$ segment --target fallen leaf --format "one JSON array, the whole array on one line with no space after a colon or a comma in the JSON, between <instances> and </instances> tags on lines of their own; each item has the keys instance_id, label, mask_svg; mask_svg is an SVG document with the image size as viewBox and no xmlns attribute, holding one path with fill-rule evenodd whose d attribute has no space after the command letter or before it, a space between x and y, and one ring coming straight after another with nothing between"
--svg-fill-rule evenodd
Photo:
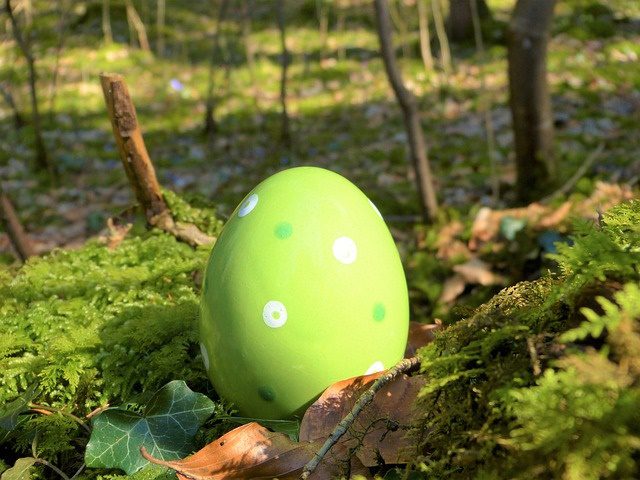
<instances>
[{"instance_id":1,"label":"fallen leaf","mask_svg":"<svg viewBox=\"0 0 640 480\"><path fill-rule=\"evenodd\" d=\"M460 274L465 282L469 284L479 284L485 286L505 284L505 280L501 275L496 274L490 270L490 265L478 258L473 258L463 264L453 266L453 270L457 273Z\"/></svg>"},{"instance_id":2,"label":"fallen leaf","mask_svg":"<svg viewBox=\"0 0 640 480\"><path fill-rule=\"evenodd\" d=\"M443 285L442 292L440 296L440 301L444 303L450 303L452 302L461 295L465 288L466 284L464 277L460 274L456 274L451 277L447 279Z\"/></svg>"},{"instance_id":3,"label":"fallen leaf","mask_svg":"<svg viewBox=\"0 0 640 480\"><path fill-rule=\"evenodd\" d=\"M409 333L408 340L405 352L405 358L409 358L414 356L418 349L432 342L435 338L436 332L442 329L442 322L436 318L435 323L427 324L414 321L411 321L409 327Z\"/></svg>"},{"instance_id":4,"label":"fallen leaf","mask_svg":"<svg viewBox=\"0 0 640 480\"><path fill-rule=\"evenodd\" d=\"M411 426L418 417L413 405L418 393L426 382L425 377L401 375L381 388L376 394L372 402L363 409L349 429L336 444L348 452L355 450L355 454L366 467L376 466L383 462L387 464L401 464L409 462L417 453L412 439L407 433ZM324 441L338 424L351 410L358 399L384 372L356 377L338 382L327 388L317 401L308 408L301 422L300 441Z\"/></svg>"},{"instance_id":5,"label":"fallen leaf","mask_svg":"<svg viewBox=\"0 0 640 480\"><path fill-rule=\"evenodd\" d=\"M140 453L151 462L168 467L176 471L179 480L218 480L236 478L298 478L304 467L320 447L321 443L304 441L295 443L286 434L270 431L256 422L252 422L241 426L229 432L192 455L182 460L166 461L153 457L143 448ZM341 462L336 460L335 452L331 452L309 478L317 480L328 479L346 474L367 473L360 463L352 464L349 472L343 472ZM346 452L340 451L340 458L344 458Z\"/></svg>"}]
</instances>

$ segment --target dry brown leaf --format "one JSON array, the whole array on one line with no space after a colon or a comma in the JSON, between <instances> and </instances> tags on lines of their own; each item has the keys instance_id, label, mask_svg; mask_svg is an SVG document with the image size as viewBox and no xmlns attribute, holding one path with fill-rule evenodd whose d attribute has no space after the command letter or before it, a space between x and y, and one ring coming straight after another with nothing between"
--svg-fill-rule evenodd
<instances>
[{"instance_id":1,"label":"dry brown leaf","mask_svg":"<svg viewBox=\"0 0 640 480\"><path fill-rule=\"evenodd\" d=\"M419 392L426 382L425 377L402 375L393 380L378 391L372 402L364 408L347 432L336 444L346 452L356 450L355 454L366 467L375 466L383 462L389 464L399 464L406 463L416 456L416 447L408 431L411 425L418 417L413 406ZM350 411L358 399L384 371L375 374L356 377L338 382L325 390L321 397L308 408L301 422L300 433L301 441L323 442L338 424Z\"/></svg>"},{"instance_id":2,"label":"dry brown leaf","mask_svg":"<svg viewBox=\"0 0 640 480\"><path fill-rule=\"evenodd\" d=\"M270 431L256 422L252 422L234 429L187 458L175 461L166 461L154 458L143 448L140 453L151 462L168 467L176 471L179 480L218 480L236 478L297 478L301 475L302 469L320 447L321 443L304 441L294 442L285 434ZM310 477L317 480L328 479L345 474L342 459L347 458L347 453L339 449L334 453L328 455ZM350 474L363 474L369 473L355 458L351 465Z\"/></svg>"},{"instance_id":3,"label":"dry brown leaf","mask_svg":"<svg viewBox=\"0 0 640 480\"><path fill-rule=\"evenodd\" d=\"M490 270L490 265L478 258L473 258L463 264L453 266L453 269L456 273L460 274L465 282L469 284L478 284L486 286L504 284L505 281L503 277L495 273Z\"/></svg>"},{"instance_id":4,"label":"dry brown leaf","mask_svg":"<svg viewBox=\"0 0 640 480\"><path fill-rule=\"evenodd\" d=\"M414 321L411 321L409 327L409 333L408 340L405 352L405 358L413 357L416 353L418 349L430 343L434 340L436 332L442 329L442 322L437 318L433 324L427 324Z\"/></svg>"},{"instance_id":5,"label":"dry brown leaf","mask_svg":"<svg viewBox=\"0 0 640 480\"><path fill-rule=\"evenodd\" d=\"M456 274L446 280L443 286L443 289L439 300L445 303L450 303L452 302L461 295L465 288L466 284L464 277L460 274Z\"/></svg>"},{"instance_id":6,"label":"dry brown leaf","mask_svg":"<svg viewBox=\"0 0 640 480\"><path fill-rule=\"evenodd\" d=\"M107 227L109 232L106 241L108 249L113 249L117 248L124 239L132 227L132 223L128 223L124 225L116 225L111 217L107 219Z\"/></svg>"}]
</instances>

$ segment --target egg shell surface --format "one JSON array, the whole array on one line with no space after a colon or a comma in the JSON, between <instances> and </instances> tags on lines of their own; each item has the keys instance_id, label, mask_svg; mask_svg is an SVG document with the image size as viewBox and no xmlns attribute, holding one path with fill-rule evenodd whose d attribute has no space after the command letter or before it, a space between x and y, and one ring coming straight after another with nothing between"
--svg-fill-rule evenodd
<instances>
[{"instance_id":1,"label":"egg shell surface","mask_svg":"<svg viewBox=\"0 0 640 480\"><path fill-rule=\"evenodd\" d=\"M243 416L270 419L282 419L301 415L309 404L327 387L336 381L389 368L402 359L408 335L409 311L406 281L397 249L390 233L378 210L356 186L338 174L317 167L297 167L277 173L256 186L238 206L226 224L211 253L204 278L200 322L201 349L208 374L219 395L234 403Z\"/></svg>"}]
</instances>

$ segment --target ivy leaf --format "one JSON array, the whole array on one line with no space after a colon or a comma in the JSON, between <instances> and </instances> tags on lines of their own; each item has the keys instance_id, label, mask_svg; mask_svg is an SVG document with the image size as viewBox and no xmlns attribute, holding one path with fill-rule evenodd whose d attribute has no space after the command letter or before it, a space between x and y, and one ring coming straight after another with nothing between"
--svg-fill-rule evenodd
<instances>
[{"instance_id":1,"label":"ivy leaf","mask_svg":"<svg viewBox=\"0 0 640 480\"><path fill-rule=\"evenodd\" d=\"M10 468L3 472L0 478L2 480L30 480L30 470L32 466L37 462L36 458L30 457L26 457L17 459L13 467Z\"/></svg>"},{"instance_id":2,"label":"ivy leaf","mask_svg":"<svg viewBox=\"0 0 640 480\"><path fill-rule=\"evenodd\" d=\"M29 409L29 403L38 395L37 386L34 384L29 387L25 392L16 399L6 404L0 408L0 442L2 442L15 427L18 423L18 419L19 415Z\"/></svg>"},{"instance_id":3,"label":"ivy leaf","mask_svg":"<svg viewBox=\"0 0 640 480\"><path fill-rule=\"evenodd\" d=\"M156 392L142 414L117 408L107 410L93 419L93 430L85 452L85 462L88 467L120 468L130 475L147 465L148 461L141 456L139 449L143 446L155 457L165 460L171 460L183 457L195 450L194 437L199 428L210 417L214 410L214 403L205 395L193 392L183 381L176 380L169 383Z\"/></svg>"}]
</instances>

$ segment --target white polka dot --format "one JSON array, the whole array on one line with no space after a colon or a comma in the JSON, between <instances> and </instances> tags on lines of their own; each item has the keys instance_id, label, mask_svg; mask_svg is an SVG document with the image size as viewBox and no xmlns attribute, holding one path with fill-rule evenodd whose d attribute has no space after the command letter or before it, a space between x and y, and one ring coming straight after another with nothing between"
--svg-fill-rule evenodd
<instances>
[{"instance_id":1,"label":"white polka dot","mask_svg":"<svg viewBox=\"0 0 640 480\"><path fill-rule=\"evenodd\" d=\"M257 204L259 199L258 195L254 193L249 196L242 204L238 212L238 217L243 217L247 215L255 208Z\"/></svg>"},{"instance_id":2,"label":"white polka dot","mask_svg":"<svg viewBox=\"0 0 640 480\"><path fill-rule=\"evenodd\" d=\"M263 318L265 323L270 327L274 328L278 328L283 326L287 320L287 311L285 307L281 302L277 301L270 301L265 304L263 311Z\"/></svg>"},{"instance_id":3,"label":"white polka dot","mask_svg":"<svg viewBox=\"0 0 640 480\"><path fill-rule=\"evenodd\" d=\"M382 362L380 361L376 361L369 367L365 373L365 375L368 375L380 372L385 370L385 368Z\"/></svg>"},{"instance_id":4,"label":"white polka dot","mask_svg":"<svg viewBox=\"0 0 640 480\"><path fill-rule=\"evenodd\" d=\"M357 247L355 243L351 238L347 237L339 237L334 241L333 246L333 253L335 258L340 262L344 264L351 264L356 260L357 256Z\"/></svg>"},{"instance_id":5,"label":"white polka dot","mask_svg":"<svg viewBox=\"0 0 640 480\"><path fill-rule=\"evenodd\" d=\"M200 343L200 348L205 368L208 372L209 369L209 357L206 348L203 343Z\"/></svg>"},{"instance_id":6,"label":"white polka dot","mask_svg":"<svg viewBox=\"0 0 640 480\"><path fill-rule=\"evenodd\" d=\"M383 217L381 213L374 203L373 203L370 199L369 202L372 207L381 219Z\"/></svg>"}]
</instances>

